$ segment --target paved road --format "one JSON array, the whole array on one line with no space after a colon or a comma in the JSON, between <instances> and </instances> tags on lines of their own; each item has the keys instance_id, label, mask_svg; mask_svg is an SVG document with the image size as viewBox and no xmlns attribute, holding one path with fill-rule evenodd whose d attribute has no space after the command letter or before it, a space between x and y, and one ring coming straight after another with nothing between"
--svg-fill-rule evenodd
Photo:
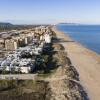
<instances>
[{"instance_id":1,"label":"paved road","mask_svg":"<svg viewBox=\"0 0 100 100\"><path fill-rule=\"evenodd\" d=\"M8 80L13 79L18 79L25 80L26 79L31 80L29 79L34 80L35 80L37 74L8 74L6 75L0 75L0 80L5 79L10 79Z\"/></svg>"}]
</instances>

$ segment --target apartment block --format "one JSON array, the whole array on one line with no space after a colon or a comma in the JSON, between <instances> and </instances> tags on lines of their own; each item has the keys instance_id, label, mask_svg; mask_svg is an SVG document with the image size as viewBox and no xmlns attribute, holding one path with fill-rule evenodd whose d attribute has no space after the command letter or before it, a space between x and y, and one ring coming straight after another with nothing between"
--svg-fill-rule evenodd
<instances>
[{"instance_id":1,"label":"apartment block","mask_svg":"<svg viewBox=\"0 0 100 100\"><path fill-rule=\"evenodd\" d=\"M5 46L6 50L16 50L18 48L17 41L16 41L12 39L8 39L6 40L5 41Z\"/></svg>"}]
</instances>

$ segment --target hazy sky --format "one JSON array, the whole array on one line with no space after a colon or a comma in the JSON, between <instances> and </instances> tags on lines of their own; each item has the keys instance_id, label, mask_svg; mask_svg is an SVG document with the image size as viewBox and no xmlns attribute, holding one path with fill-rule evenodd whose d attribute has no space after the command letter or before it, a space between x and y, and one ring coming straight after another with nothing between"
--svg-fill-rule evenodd
<instances>
[{"instance_id":1,"label":"hazy sky","mask_svg":"<svg viewBox=\"0 0 100 100\"><path fill-rule=\"evenodd\" d=\"M49 23L66 22L74 22L83 23L96 24L100 24L100 0L0 0L0 22L4 22L6 21L19 24L23 24L41 23Z\"/></svg>"}]
</instances>

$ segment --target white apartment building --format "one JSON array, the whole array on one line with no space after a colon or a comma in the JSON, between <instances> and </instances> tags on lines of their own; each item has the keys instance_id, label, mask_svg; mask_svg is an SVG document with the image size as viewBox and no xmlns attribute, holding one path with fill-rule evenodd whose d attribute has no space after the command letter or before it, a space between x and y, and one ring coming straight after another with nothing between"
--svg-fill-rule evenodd
<instances>
[{"instance_id":1,"label":"white apartment building","mask_svg":"<svg viewBox=\"0 0 100 100\"><path fill-rule=\"evenodd\" d=\"M44 37L45 43L51 43L51 38L49 34L45 34Z\"/></svg>"}]
</instances>

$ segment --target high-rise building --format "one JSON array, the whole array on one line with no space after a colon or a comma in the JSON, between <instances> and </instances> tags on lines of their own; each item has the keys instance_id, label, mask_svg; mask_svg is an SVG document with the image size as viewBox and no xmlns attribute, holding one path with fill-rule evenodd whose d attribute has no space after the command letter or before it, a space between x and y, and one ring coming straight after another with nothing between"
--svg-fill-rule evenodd
<instances>
[{"instance_id":1,"label":"high-rise building","mask_svg":"<svg viewBox=\"0 0 100 100\"><path fill-rule=\"evenodd\" d=\"M5 41L5 46L6 50L16 50L18 46L17 43L18 42L12 39L8 39L6 40Z\"/></svg>"}]
</instances>

